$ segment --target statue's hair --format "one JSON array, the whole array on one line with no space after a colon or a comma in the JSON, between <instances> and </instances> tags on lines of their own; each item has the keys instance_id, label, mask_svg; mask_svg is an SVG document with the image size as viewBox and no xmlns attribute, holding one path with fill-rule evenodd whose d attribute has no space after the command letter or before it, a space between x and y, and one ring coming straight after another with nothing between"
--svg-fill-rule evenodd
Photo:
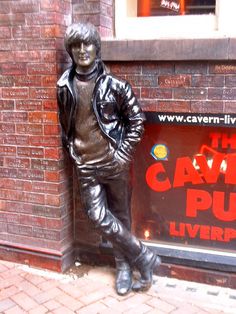
<instances>
[{"instance_id":1,"label":"statue's hair","mask_svg":"<svg viewBox=\"0 0 236 314\"><path fill-rule=\"evenodd\" d=\"M74 23L67 28L64 39L65 47L67 51L73 60L73 58L71 52L72 51L72 47L82 41L88 44L94 44L96 48L96 54L97 58L101 58L101 41L100 36L95 26L90 23Z\"/></svg>"}]
</instances>

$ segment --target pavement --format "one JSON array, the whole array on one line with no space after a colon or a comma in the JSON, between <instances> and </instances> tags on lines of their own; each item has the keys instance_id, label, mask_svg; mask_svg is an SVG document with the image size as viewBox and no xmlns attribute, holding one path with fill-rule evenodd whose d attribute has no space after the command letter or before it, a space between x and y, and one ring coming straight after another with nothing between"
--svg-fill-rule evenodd
<instances>
[{"instance_id":1,"label":"pavement","mask_svg":"<svg viewBox=\"0 0 236 314\"><path fill-rule=\"evenodd\" d=\"M94 267L77 264L65 274L59 274L51 271L39 269L20 264L12 263L4 261L0 261L0 314L19 314L23 313L38 314L44 313L67 314L73 313L86 314L139 314L143 313L154 314L163 314L167 313L176 314L200 314L236 313L236 290L173 279L164 277L154 276L154 282L152 287L148 292L142 293L136 293L132 292L124 297L117 295L114 290L114 278L115 272L113 268L107 267Z\"/></svg>"}]
</instances>

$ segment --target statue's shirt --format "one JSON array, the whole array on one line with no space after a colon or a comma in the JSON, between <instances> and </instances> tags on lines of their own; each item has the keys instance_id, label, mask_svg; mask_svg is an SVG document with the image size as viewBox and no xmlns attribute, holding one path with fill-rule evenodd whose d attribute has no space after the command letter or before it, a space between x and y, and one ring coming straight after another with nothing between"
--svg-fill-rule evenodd
<instances>
[{"instance_id":1,"label":"statue's shirt","mask_svg":"<svg viewBox=\"0 0 236 314\"><path fill-rule=\"evenodd\" d=\"M75 77L73 82L74 86L75 94L78 95L76 102L75 124L74 147L76 153L80 158L82 164L95 164L93 165L103 164L109 162L113 159L114 149L106 138L100 128L95 115L94 111L92 107L92 96L95 84L95 78L88 81L80 81Z\"/></svg>"}]
</instances>

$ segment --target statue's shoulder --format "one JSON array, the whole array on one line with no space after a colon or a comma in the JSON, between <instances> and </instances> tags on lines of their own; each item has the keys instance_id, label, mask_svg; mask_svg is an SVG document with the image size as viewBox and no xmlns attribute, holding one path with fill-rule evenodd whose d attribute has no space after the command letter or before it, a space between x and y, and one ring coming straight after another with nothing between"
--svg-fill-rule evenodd
<instances>
[{"instance_id":1,"label":"statue's shoulder","mask_svg":"<svg viewBox=\"0 0 236 314\"><path fill-rule=\"evenodd\" d=\"M106 80L109 81L109 82L111 86L116 88L117 90L118 86L120 88L124 88L127 83L127 81L126 80L119 77L112 73L107 73L106 76Z\"/></svg>"},{"instance_id":2,"label":"statue's shoulder","mask_svg":"<svg viewBox=\"0 0 236 314\"><path fill-rule=\"evenodd\" d=\"M69 79L71 72L71 68L70 68L66 70L61 76L57 83L58 88L59 87L62 87L66 85L68 85Z\"/></svg>"}]
</instances>

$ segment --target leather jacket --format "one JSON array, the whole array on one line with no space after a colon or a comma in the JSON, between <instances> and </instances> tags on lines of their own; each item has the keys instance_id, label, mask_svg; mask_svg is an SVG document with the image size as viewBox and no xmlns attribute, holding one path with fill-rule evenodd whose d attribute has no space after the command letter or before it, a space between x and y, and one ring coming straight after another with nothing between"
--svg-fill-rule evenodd
<instances>
[{"instance_id":1,"label":"leather jacket","mask_svg":"<svg viewBox=\"0 0 236 314\"><path fill-rule=\"evenodd\" d=\"M101 129L113 146L114 147L119 158L125 162L131 161L134 148L141 138L143 130L144 115L129 83L114 76L106 72L103 62L99 60L98 67L98 76L96 80L92 98L91 101L96 118ZM75 123L76 101L75 93L73 89L73 79L75 71L74 66L64 72L57 84L57 94L59 109L59 118L62 129L62 139L64 147L71 153L71 147L73 147L73 132Z\"/></svg>"}]
</instances>

